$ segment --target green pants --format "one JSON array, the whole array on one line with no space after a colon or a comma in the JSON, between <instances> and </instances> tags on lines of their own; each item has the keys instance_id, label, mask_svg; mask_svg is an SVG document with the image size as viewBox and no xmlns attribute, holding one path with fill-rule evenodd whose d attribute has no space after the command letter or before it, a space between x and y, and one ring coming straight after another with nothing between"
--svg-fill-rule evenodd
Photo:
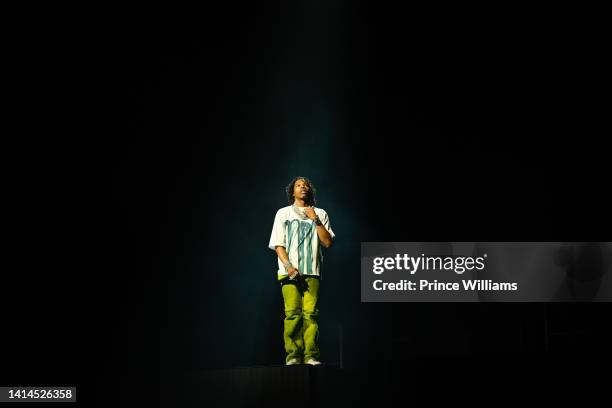
<instances>
[{"instance_id":1,"label":"green pants","mask_svg":"<svg viewBox=\"0 0 612 408\"><path fill-rule=\"evenodd\" d=\"M305 362L312 358L318 360L320 355L318 344L318 328L317 317L319 312L317 308L317 304L320 279L312 277L299 277L296 282L285 279L281 282L282 294L283 294L285 315L284 324L284 343L286 354L286 362L295 358L301 362Z\"/></svg>"}]
</instances>

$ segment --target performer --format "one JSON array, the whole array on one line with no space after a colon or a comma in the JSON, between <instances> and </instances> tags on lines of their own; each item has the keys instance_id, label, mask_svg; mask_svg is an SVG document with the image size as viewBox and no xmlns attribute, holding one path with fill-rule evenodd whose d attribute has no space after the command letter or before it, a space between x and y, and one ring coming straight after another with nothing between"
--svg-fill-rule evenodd
<instances>
[{"instance_id":1,"label":"performer","mask_svg":"<svg viewBox=\"0 0 612 408\"><path fill-rule=\"evenodd\" d=\"M277 275L281 286L284 303L285 316L284 323L284 342L287 365L302 364L320 365L320 353L318 345L318 326L317 319L319 312L317 305L320 283L323 254L321 247L331 248L335 235L331 228L327 211L314 207L316 203L316 188L306 177L296 177L287 185L286 192L289 205L278 210L276 214L269 244L269 248L275 251L278 257L278 268Z\"/></svg>"}]
</instances>

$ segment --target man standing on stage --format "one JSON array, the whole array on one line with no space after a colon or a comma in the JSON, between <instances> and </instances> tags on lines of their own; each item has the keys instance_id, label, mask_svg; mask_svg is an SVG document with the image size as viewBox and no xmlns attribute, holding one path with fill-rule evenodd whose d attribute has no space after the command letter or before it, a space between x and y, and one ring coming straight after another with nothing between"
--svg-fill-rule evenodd
<instances>
[{"instance_id":1,"label":"man standing on stage","mask_svg":"<svg viewBox=\"0 0 612 408\"><path fill-rule=\"evenodd\" d=\"M284 323L284 341L287 365L291 365L304 363L314 365L320 364L318 343L317 303L320 283L323 254L320 246L331 248L335 235L331 228L327 212L320 208L315 208L316 198L316 191L312 183L305 177L294 178L286 189L289 206L279 209L276 214L269 244L269 248L275 251L278 257L278 280L280 281L284 303L285 316Z\"/></svg>"}]
</instances>

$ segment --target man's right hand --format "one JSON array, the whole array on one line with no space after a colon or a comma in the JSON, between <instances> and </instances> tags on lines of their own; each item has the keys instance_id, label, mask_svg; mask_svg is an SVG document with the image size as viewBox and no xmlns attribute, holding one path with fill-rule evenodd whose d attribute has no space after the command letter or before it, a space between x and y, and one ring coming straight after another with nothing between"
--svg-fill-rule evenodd
<instances>
[{"instance_id":1,"label":"man's right hand","mask_svg":"<svg viewBox=\"0 0 612 408\"><path fill-rule=\"evenodd\" d=\"M288 269L287 272L290 279L294 279L299 273L298 269L294 267L292 267Z\"/></svg>"}]
</instances>

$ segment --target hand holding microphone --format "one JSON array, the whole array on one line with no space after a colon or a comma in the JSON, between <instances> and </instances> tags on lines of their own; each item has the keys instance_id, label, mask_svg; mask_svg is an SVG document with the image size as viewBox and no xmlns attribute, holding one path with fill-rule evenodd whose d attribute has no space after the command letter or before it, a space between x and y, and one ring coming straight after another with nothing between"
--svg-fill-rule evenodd
<instances>
[{"instance_id":1,"label":"hand holding microphone","mask_svg":"<svg viewBox=\"0 0 612 408\"><path fill-rule=\"evenodd\" d=\"M297 268L293 267L293 265L289 262L291 261L287 261L284 265L286 272L288 273L289 279L293 280L293 279L299 275L299 272Z\"/></svg>"}]
</instances>

